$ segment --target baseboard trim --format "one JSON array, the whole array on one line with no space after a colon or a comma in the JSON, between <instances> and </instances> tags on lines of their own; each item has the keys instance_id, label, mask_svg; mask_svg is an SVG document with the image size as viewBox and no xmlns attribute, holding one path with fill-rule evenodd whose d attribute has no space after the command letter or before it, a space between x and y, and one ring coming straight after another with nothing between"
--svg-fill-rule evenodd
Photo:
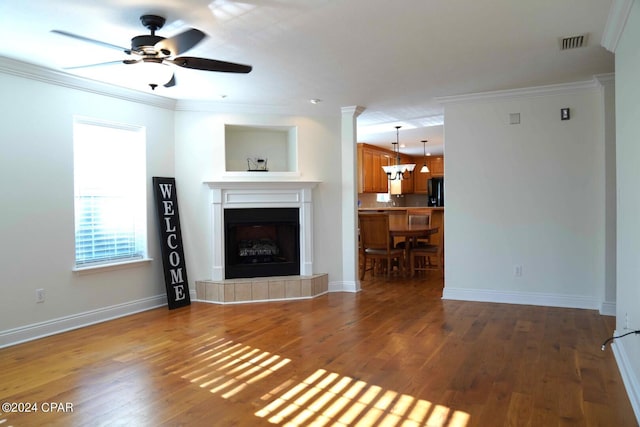
<instances>
[{"instance_id":1,"label":"baseboard trim","mask_svg":"<svg viewBox=\"0 0 640 427\"><path fill-rule=\"evenodd\" d=\"M594 298L571 295L553 294L523 292L469 289L461 288L450 288L445 286L442 299L449 300L458 300L515 304L545 306L569 308L594 309L599 309L600 302Z\"/></svg>"},{"instance_id":2,"label":"baseboard trim","mask_svg":"<svg viewBox=\"0 0 640 427\"><path fill-rule=\"evenodd\" d=\"M329 283L329 293L334 292L347 292L356 293L360 291L360 287L358 282L354 281L335 281Z\"/></svg>"},{"instance_id":3,"label":"baseboard trim","mask_svg":"<svg viewBox=\"0 0 640 427\"><path fill-rule=\"evenodd\" d=\"M125 316L167 305L166 295L155 296L106 307L50 320L3 331L0 331L0 348L6 347L56 334Z\"/></svg>"},{"instance_id":4,"label":"baseboard trim","mask_svg":"<svg viewBox=\"0 0 640 427\"><path fill-rule=\"evenodd\" d=\"M600 309L600 314L606 316L616 316L616 303L614 302L610 302L604 301L606 302L602 302Z\"/></svg>"},{"instance_id":5,"label":"baseboard trim","mask_svg":"<svg viewBox=\"0 0 640 427\"><path fill-rule=\"evenodd\" d=\"M612 350L628 396L635 414L637 422L640 426L640 381L634 374L633 365L630 360L627 352L625 348L623 339L620 341L616 340L611 346ZM615 331L613 336L618 336L626 331Z\"/></svg>"}]
</instances>

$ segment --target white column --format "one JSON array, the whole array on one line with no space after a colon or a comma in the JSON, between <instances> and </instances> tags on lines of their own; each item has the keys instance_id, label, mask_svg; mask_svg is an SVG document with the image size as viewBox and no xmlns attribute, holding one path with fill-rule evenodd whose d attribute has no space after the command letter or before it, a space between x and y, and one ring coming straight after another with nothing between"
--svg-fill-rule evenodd
<instances>
[{"instance_id":1,"label":"white column","mask_svg":"<svg viewBox=\"0 0 640 427\"><path fill-rule=\"evenodd\" d=\"M364 111L364 107L356 106L342 107L341 142L342 197L342 246L343 250L342 281L342 291L358 292L361 288L358 276L357 215L357 117Z\"/></svg>"},{"instance_id":2,"label":"white column","mask_svg":"<svg viewBox=\"0 0 640 427\"><path fill-rule=\"evenodd\" d=\"M312 188L305 188L300 190L301 199L300 210L301 227L300 240L300 275L307 276L313 275L313 220L312 216L313 212L312 197Z\"/></svg>"},{"instance_id":3,"label":"white column","mask_svg":"<svg viewBox=\"0 0 640 427\"><path fill-rule=\"evenodd\" d=\"M601 207L604 211L605 246L602 255L604 259L603 284L603 301L600 309L601 315L616 315L616 301L617 297L616 286L617 279L616 274L616 231L617 227L616 178L616 140L615 117L615 75L613 74L596 75L595 78L601 86L603 123L603 145L605 166L604 201Z\"/></svg>"},{"instance_id":4,"label":"white column","mask_svg":"<svg viewBox=\"0 0 640 427\"><path fill-rule=\"evenodd\" d=\"M219 281L224 279L224 253L223 255L224 241L223 210L222 203L222 194L223 190L220 188L211 188L211 219L211 231L210 235L212 259L212 280Z\"/></svg>"}]
</instances>

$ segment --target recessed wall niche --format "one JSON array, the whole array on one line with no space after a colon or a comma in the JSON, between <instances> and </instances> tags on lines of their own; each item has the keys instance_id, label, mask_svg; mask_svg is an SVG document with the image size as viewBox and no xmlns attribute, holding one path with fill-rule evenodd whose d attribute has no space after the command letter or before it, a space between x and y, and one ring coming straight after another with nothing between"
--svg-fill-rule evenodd
<instances>
[{"instance_id":1,"label":"recessed wall niche","mask_svg":"<svg viewBox=\"0 0 640 427\"><path fill-rule=\"evenodd\" d=\"M256 159L261 159L265 161L267 170L271 172L297 172L297 128L284 126L267 126L225 125L225 159L226 171L248 171L249 169L262 168L262 164L255 165Z\"/></svg>"}]
</instances>

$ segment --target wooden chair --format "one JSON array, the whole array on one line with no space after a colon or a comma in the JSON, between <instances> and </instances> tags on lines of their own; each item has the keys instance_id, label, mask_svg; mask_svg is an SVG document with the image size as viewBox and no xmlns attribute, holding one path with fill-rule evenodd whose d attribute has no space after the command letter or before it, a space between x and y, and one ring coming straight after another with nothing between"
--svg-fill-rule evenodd
<instances>
[{"instance_id":1,"label":"wooden chair","mask_svg":"<svg viewBox=\"0 0 640 427\"><path fill-rule=\"evenodd\" d=\"M431 226L432 209L421 209L417 208L415 209L407 209L407 218L408 224L415 224ZM430 243L430 237L425 239L417 239L416 243L419 245L426 244Z\"/></svg>"},{"instance_id":2,"label":"wooden chair","mask_svg":"<svg viewBox=\"0 0 640 427\"><path fill-rule=\"evenodd\" d=\"M427 208L428 209L420 208L412 208L407 210L407 220L408 224L430 225L431 214L432 210Z\"/></svg>"},{"instance_id":3,"label":"wooden chair","mask_svg":"<svg viewBox=\"0 0 640 427\"><path fill-rule=\"evenodd\" d=\"M431 209L419 208L414 208L410 209L407 209L406 213L407 219L407 224L425 225L429 226L431 217ZM425 244L429 242L429 238L425 239L417 239L415 243L418 244ZM396 246L398 248L406 248L406 242L402 241L397 243Z\"/></svg>"},{"instance_id":4,"label":"wooden chair","mask_svg":"<svg viewBox=\"0 0 640 427\"><path fill-rule=\"evenodd\" d=\"M436 270L442 271L444 266L444 211L440 210L433 210L430 217L430 226L434 227L438 227L438 231L430 236L429 241L418 245L410 250L410 267L412 275L415 275L417 271Z\"/></svg>"},{"instance_id":5,"label":"wooden chair","mask_svg":"<svg viewBox=\"0 0 640 427\"><path fill-rule=\"evenodd\" d=\"M437 243L431 243L419 245L410 249L410 268L413 276L415 276L417 271L423 271L434 270L443 271L443 235L441 234L435 238L438 239Z\"/></svg>"},{"instance_id":6,"label":"wooden chair","mask_svg":"<svg viewBox=\"0 0 640 427\"><path fill-rule=\"evenodd\" d=\"M372 260L371 266L372 274L374 274L376 265L376 260L384 260L388 278L390 275L394 260L398 259L397 265L404 271L404 249L397 248L393 248L391 238L389 231L389 214L381 213L358 214L359 223L360 241L360 251L362 258L362 263L360 275L360 280L364 279L364 276L367 269L368 259Z\"/></svg>"},{"instance_id":7,"label":"wooden chair","mask_svg":"<svg viewBox=\"0 0 640 427\"><path fill-rule=\"evenodd\" d=\"M444 210L440 209L434 209L431 214L430 225L434 227L438 227L438 231L430 236L431 241L435 243L439 243L444 244Z\"/></svg>"}]
</instances>

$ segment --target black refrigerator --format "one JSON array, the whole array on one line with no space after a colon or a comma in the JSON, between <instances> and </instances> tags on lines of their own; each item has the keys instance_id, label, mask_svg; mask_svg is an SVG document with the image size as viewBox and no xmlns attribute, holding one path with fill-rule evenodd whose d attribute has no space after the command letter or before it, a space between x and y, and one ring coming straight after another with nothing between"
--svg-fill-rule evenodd
<instances>
[{"instance_id":1,"label":"black refrigerator","mask_svg":"<svg viewBox=\"0 0 640 427\"><path fill-rule=\"evenodd\" d=\"M443 207L444 205L444 177L433 177L428 180L428 206Z\"/></svg>"}]
</instances>

